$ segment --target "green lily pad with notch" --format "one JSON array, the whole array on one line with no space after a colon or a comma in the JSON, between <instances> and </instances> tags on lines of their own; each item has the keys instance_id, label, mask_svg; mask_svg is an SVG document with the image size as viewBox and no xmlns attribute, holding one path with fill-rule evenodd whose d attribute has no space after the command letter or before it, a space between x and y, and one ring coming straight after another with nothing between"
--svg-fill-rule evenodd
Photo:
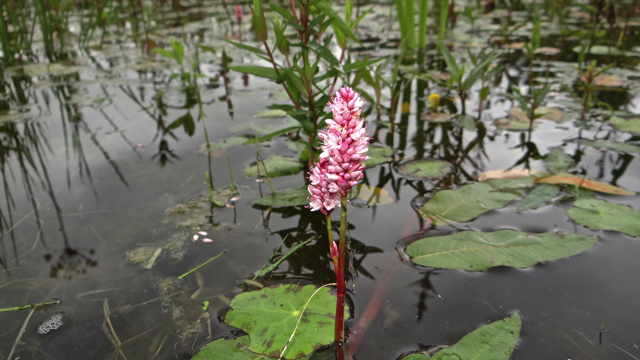
<instances>
[{"instance_id":1,"label":"green lily pad with notch","mask_svg":"<svg viewBox=\"0 0 640 360\"><path fill-rule=\"evenodd\" d=\"M621 142L610 141L600 140L587 140L585 141L580 141L581 144L589 146L598 149L607 150L611 150L626 153L640 153L640 146Z\"/></svg>"},{"instance_id":2,"label":"green lily pad with notch","mask_svg":"<svg viewBox=\"0 0 640 360\"><path fill-rule=\"evenodd\" d=\"M630 132L636 135L640 135L640 119L629 119L629 120L613 116L608 121L613 124L616 129L620 131L625 131Z\"/></svg>"},{"instance_id":3,"label":"green lily pad with notch","mask_svg":"<svg viewBox=\"0 0 640 360\"><path fill-rule=\"evenodd\" d=\"M302 170L303 166L296 158L278 156L274 155L275 156L270 156L264 159L264 166L270 178L296 174ZM255 163L243 170L248 177L258 177L258 165ZM265 175L261 166L260 169L260 175L263 176Z\"/></svg>"},{"instance_id":4,"label":"green lily pad with notch","mask_svg":"<svg viewBox=\"0 0 640 360\"><path fill-rule=\"evenodd\" d=\"M370 146L366 154L366 155L370 157L369 159L365 161L365 167L372 167L382 163L388 162L389 160L388 158L393 154L393 150L389 148Z\"/></svg>"},{"instance_id":5,"label":"green lily pad with notch","mask_svg":"<svg viewBox=\"0 0 640 360\"><path fill-rule=\"evenodd\" d=\"M469 221L490 210L500 208L506 205L512 200L521 195L516 191L495 190L489 183L467 184L458 189L450 190L443 190L436 193L420 210L420 216L431 220L436 226Z\"/></svg>"},{"instance_id":6,"label":"green lily pad with notch","mask_svg":"<svg viewBox=\"0 0 640 360\"><path fill-rule=\"evenodd\" d=\"M307 305L295 334L288 346L283 359L297 359L306 357L318 348L332 343L334 339L335 308L336 296L330 292L329 288L323 288L317 291L311 300L309 300L317 289L314 285L303 286L289 284L273 287L266 287L258 291L247 292L237 295L230 304L231 308L225 316L224 321L227 325L237 327L248 333L251 341L247 348L250 352L277 358L294 331L305 305ZM345 319L349 316L348 310L345 305Z\"/></svg>"},{"instance_id":7,"label":"green lily pad with notch","mask_svg":"<svg viewBox=\"0 0 640 360\"><path fill-rule=\"evenodd\" d=\"M599 239L571 234L553 233L530 234L513 230L500 230L493 232L464 231L449 235L424 238L414 242L407 247L406 252L410 257L412 262L419 265L433 267L478 271L497 266L505 266L523 268L529 267L541 262L559 259L580 253L592 247Z\"/></svg>"},{"instance_id":8,"label":"green lily pad with notch","mask_svg":"<svg viewBox=\"0 0 640 360\"><path fill-rule=\"evenodd\" d=\"M403 164L396 170L405 177L412 180L429 180L441 178L451 172L452 166L450 163L438 160L426 159L421 159L417 160L413 160Z\"/></svg>"},{"instance_id":9,"label":"green lily pad with notch","mask_svg":"<svg viewBox=\"0 0 640 360\"><path fill-rule=\"evenodd\" d=\"M596 199L581 199L574 202L574 207L567 211L572 220L585 226L593 230L611 230L620 232L635 237L640 236L640 212L627 206Z\"/></svg>"},{"instance_id":10,"label":"green lily pad with notch","mask_svg":"<svg viewBox=\"0 0 640 360\"><path fill-rule=\"evenodd\" d=\"M253 202L255 203L253 204L260 205L277 207L298 206L309 205L309 199L310 195L307 187L304 187L296 189L290 189L279 191L273 195L263 197Z\"/></svg>"}]
</instances>

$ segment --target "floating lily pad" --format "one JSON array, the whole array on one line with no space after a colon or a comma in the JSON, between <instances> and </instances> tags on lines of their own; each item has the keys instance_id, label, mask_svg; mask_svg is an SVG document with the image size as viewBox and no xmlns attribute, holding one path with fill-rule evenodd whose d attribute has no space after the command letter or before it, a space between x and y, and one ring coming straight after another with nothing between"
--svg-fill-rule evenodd
<instances>
[{"instance_id":1,"label":"floating lily pad","mask_svg":"<svg viewBox=\"0 0 640 360\"><path fill-rule=\"evenodd\" d=\"M637 193L622 189L613 185L593 180L570 174L562 171L561 173L537 180L538 183L547 184L558 184L571 185L584 188L595 191L612 194L623 195L634 195Z\"/></svg>"},{"instance_id":2,"label":"floating lily pad","mask_svg":"<svg viewBox=\"0 0 640 360\"><path fill-rule=\"evenodd\" d=\"M240 294L233 299L230 305L231 309L226 315L224 321L227 325L237 327L248 333L251 341L247 349L255 353L277 358L294 331L305 305L316 290L316 286L280 285L275 287L264 288L259 291L247 292ZM308 303L295 335L289 344L283 359L295 359L307 356L317 349L333 342L336 298L327 287L318 291ZM349 316L348 309L345 308L345 319Z\"/></svg>"},{"instance_id":3,"label":"floating lily pad","mask_svg":"<svg viewBox=\"0 0 640 360\"><path fill-rule=\"evenodd\" d=\"M414 263L423 266L477 271L498 266L505 266L522 268L529 267L541 262L559 259L580 253L592 247L599 239L571 234L553 233L532 234L511 230L501 230L493 232L464 231L451 235L423 238L407 246L406 252Z\"/></svg>"},{"instance_id":4,"label":"floating lily pad","mask_svg":"<svg viewBox=\"0 0 640 360\"><path fill-rule=\"evenodd\" d=\"M524 177L508 179L488 179L484 181L491 185L495 189L523 189L530 188L535 182L535 176L527 176L529 177Z\"/></svg>"},{"instance_id":5,"label":"floating lily pad","mask_svg":"<svg viewBox=\"0 0 640 360\"><path fill-rule=\"evenodd\" d=\"M630 132L636 135L640 135L640 119L630 119L628 120L614 116L609 119L609 122L611 122L617 130Z\"/></svg>"},{"instance_id":6,"label":"floating lily pad","mask_svg":"<svg viewBox=\"0 0 640 360\"><path fill-rule=\"evenodd\" d=\"M500 129L512 131L528 131L531 123L527 120L523 120L516 118L499 118L494 121L494 125L495 125ZM537 128L537 123L533 121L532 128Z\"/></svg>"},{"instance_id":7,"label":"floating lily pad","mask_svg":"<svg viewBox=\"0 0 640 360\"><path fill-rule=\"evenodd\" d=\"M419 159L410 161L400 166L397 171L404 176L412 180L428 180L440 178L451 172L452 166L450 163L438 160L426 159Z\"/></svg>"},{"instance_id":8,"label":"floating lily pad","mask_svg":"<svg viewBox=\"0 0 640 360\"><path fill-rule=\"evenodd\" d=\"M245 137L233 137L220 141L221 142L209 143L211 144L200 151L205 152L211 152L217 150L234 146L240 145L249 140Z\"/></svg>"},{"instance_id":9,"label":"floating lily pad","mask_svg":"<svg viewBox=\"0 0 640 360\"><path fill-rule=\"evenodd\" d=\"M264 166L270 178L271 177L277 177L291 175L298 173L302 169L303 165L295 158L276 156L270 156L264 160ZM255 163L244 170L246 175L250 177L258 177L258 172L257 167L259 166ZM265 175L263 170L260 166L260 171L261 177Z\"/></svg>"},{"instance_id":10,"label":"floating lily pad","mask_svg":"<svg viewBox=\"0 0 640 360\"><path fill-rule=\"evenodd\" d=\"M536 119L542 119L551 120L557 122L561 122L564 117L563 112L558 109L552 108L542 107L538 107L534 112ZM512 107L508 112L508 117L517 119L521 122L527 122L527 129L528 131L529 114L525 114L521 108L517 107Z\"/></svg>"},{"instance_id":11,"label":"floating lily pad","mask_svg":"<svg viewBox=\"0 0 640 360\"><path fill-rule=\"evenodd\" d=\"M533 52L536 54L542 54L547 56L551 56L559 54L561 51L560 49L551 47L540 47Z\"/></svg>"},{"instance_id":12,"label":"floating lily pad","mask_svg":"<svg viewBox=\"0 0 640 360\"><path fill-rule=\"evenodd\" d=\"M216 360L220 359L229 360L263 360L274 359L263 355L258 355L247 350L246 348L250 342L249 336L243 336L235 339L223 339L225 338L218 339L210 343L194 356L191 360Z\"/></svg>"},{"instance_id":13,"label":"floating lily pad","mask_svg":"<svg viewBox=\"0 0 640 360\"><path fill-rule=\"evenodd\" d=\"M531 176L535 176L536 178L545 177L551 174L543 170L523 169L510 169L508 170L493 170L482 173L478 180L480 181L484 181L488 179L512 179Z\"/></svg>"},{"instance_id":14,"label":"floating lily pad","mask_svg":"<svg viewBox=\"0 0 640 360\"><path fill-rule=\"evenodd\" d=\"M357 197L367 202L367 204L378 204L382 205L392 203L394 199L390 197L388 191L381 188L363 184L359 184L354 188L352 189L349 195L350 198Z\"/></svg>"},{"instance_id":15,"label":"floating lily pad","mask_svg":"<svg viewBox=\"0 0 640 360\"><path fill-rule=\"evenodd\" d=\"M521 327L521 318L516 312L513 315L505 319L480 327L467 335L454 345L438 352L429 359L438 360L508 360L515 348L519 335Z\"/></svg>"},{"instance_id":16,"label":"floating lily pad","mask_svg":"<svg viewBox=\"0 0 640 360\"><path fill-rule=\"evenodd\" d=\"M558 186L550 185L543 184L532 191L526 196L522 200L518 208L518 211L532 210L538 208L552 199L557 196L560 190Z\"/></svg>"},{"instance_id":17,"label":"floating lily pad","mask_svg":"<svg viewBox=\"0 0 640 360\"><path fill-rule=\"evenodd\" d=\"M449 122L451 119L451 115L444 113L432 113L425 116L424 115L424 119L431 122L440 123Z\"/></svg>"},{"instance_id":18,"label":"floating lily pad","mask_svg":"<svg viewBox=\"0 0 640 360\"><path fill-rule=\"evenodd\" d=\"M385 162L389 161L389 157L393 154L393 150L388 148L370 146L366 155L371 158L365 161L365 167L372 167Z\"/></svg>"},{"instance_id":19,"label":"floating lily pad","mask_svg":"<svg viewBox=\"0 0 640 360\"><path fill-rule=\"evenodd\" d=\"M310 195L307 187L303 187L298 189L290 189L279 191L274 195L266 196L254 201L254 204L259 205L272 206L276 207L297 206L308 205Z\"/></svg>"},{"instance_id":20,"label":"floating lily pad","mask_svg":"<svg viewBox=\"0 0 640 360\"><path fill-rule=\"evenodd\" d=\"M601 200L593 199L581 199L574 202L574 207L568 210L569 216L575 221L593 230L611 230L621 232L631 236L640 236L640 212L629 207Z\"/></svg>"},{"instance_id":21,"label":"floating lily pad","mask_svg":"<svg viewBox=\"0 0 640 360\"><path fill-rule=\"evenodd\" d=\"M602 55L625 56L640 56L640 53L630 51L626 51L620 50L617 47L601 45L594 45L587 49L587 53L594 55ZM580 53L582 49L582 45L579 45L575 47L574 46L573 51L577 53Z\"/></svg>"},{"instance_id":22,"label":"floating lily pad","mask_svg":"<svg viewBox=\"0 0 640 360\"><path fill-rule=\"evenodd\" d=\"M617 76L613 75L601 75L594 78L594 84L598 86L609 87L620 87L624 85L624 80L621 78Z\"/></svg>"},{"instance_id":23,"label":"floating lily pad","mask_svg":"<svg viewBox=\"0 0 640 360\"><path fill-rule=\"evenodd\" d=\"M573 160L570 156L566 154L559 148L554 148L547 154L545 159L547 167L550 172L555 173L566 171L569 166L573 165Z\"/></svg>"},{"instance_id":24,"label":"floating lily pad","mask_svg":"<svg viewBox=\"0 0 640 360\"><path fill-rule=\"evenodd\" d=\"M626 143L612 141L596 140L594 141L589 140L585 141L580 141L581 144L589 146L598 149L612 150L621 152L626 153L640 153L640 146Z\"/></svg>"},{"instance_id":25,"label":"floating lily pad","mask_svg":"<svg viewBox=\"0 0 640 360\"><path fill-rule=\"evenodd\" d=\"M271 109L269 110L260 111L256 116L258 117L273 118L285 117L288 114L284 111L279 109Z\"/></svg>"},{"instance_id":26,"label":"floating lily pad","mask_svg":"<svg viewBox=\"0 0 640 360\"><path fill-rule=\"evenodd\" d=\"M447 225L452 223L469 221L482 214L492 209L501 208L517 197L519 193L512 191L507 191L495 190L490 184L484 183L466 185L456 190L445 190L437 192L420 210L420 217L431 219L434 225Z\"/></svg>"}]
</instances>

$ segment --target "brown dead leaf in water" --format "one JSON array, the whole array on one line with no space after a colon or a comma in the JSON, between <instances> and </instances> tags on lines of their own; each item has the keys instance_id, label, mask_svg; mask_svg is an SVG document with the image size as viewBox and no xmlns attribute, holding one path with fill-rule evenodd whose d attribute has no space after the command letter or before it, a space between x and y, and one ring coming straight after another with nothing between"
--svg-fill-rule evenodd
<instances>
[{"instance_id":1,"label":"brown dead leaf in water","mask_svg":"<svg viewBox=\"0 0 640 360\"><path fill-rule=\"evenodd\" d=\"M538 179L549 175L549 173L543 170L511 169L509 170L497 170L487 171L481 174L481 176L477 179L480 181L484 181L490 179L512 179L526 177L533 175Z\"/></svg>"},{"instance_id":2,"label":"brown dead leaf in water","mask_svg":"<svg viewBox=\"0 0 640 360\"><path fill-rule=\"evenodd\" d=\"M556 185L572 185L594 191L612 194L623 195L635 195L637 193L622 189L613 185L598 181L584 178L564 172L540 179L536 179L536 183Z\"/></svg>"}]
</instances>

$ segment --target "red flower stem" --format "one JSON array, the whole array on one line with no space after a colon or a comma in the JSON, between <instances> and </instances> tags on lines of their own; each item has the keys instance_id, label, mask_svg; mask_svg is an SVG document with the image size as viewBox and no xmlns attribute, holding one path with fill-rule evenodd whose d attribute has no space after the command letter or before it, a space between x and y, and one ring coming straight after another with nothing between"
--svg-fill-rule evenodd
<instances>
[{"instance_id":1,"label":"red flower stem","mask_svg":"<svg viewBox=\"0 0 640 360\"><path fill-rule=\"evenodd\" d=\"M329 245L330 254L332 254L334 245L331 223L331 216L330 214L326 214L327 226L328 233ZM336 256L331 255L334 265L334 270L336 274L336 278L337 280L338 272L338 258L337 254Z\"/></svg>"},{"instance_id":2,"label":"red flower stem","mask_svg":"<svg viewBox=\"0 0 640 360\"><path fill-rule=\"evenodd\" d=\"M337 294L334 341L335 341L339 351L342 351L344 344L344 311L346 287L345 276L345 249L346 239L347 217L347 196L342 196L340 228L340 239L338 249L338 267L336 272Z\"/></svg>"}]
</instances>

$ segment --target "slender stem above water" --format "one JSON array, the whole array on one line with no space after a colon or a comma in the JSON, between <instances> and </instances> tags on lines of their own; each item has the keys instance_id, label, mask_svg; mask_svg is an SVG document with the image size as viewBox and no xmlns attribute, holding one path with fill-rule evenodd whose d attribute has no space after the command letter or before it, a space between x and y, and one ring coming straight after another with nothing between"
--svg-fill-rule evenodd
<instances>
[{"instance_id":1,"label":"slender stem above water","mask_svg":"<svg viewBox=\"0 0 640 360\"><path fill-rule=\"evenodd\" d=\"M341 205L340 235L340 239L338 249L338 266L336 271L337 293L337 297L335 321L335 333L334 341L335 341L339 351L341 352L344 345L344 309L346 288L345 275L345 249L346 239L347 217L347 197L343 195Z\"/></svg>"}]
</instances>

